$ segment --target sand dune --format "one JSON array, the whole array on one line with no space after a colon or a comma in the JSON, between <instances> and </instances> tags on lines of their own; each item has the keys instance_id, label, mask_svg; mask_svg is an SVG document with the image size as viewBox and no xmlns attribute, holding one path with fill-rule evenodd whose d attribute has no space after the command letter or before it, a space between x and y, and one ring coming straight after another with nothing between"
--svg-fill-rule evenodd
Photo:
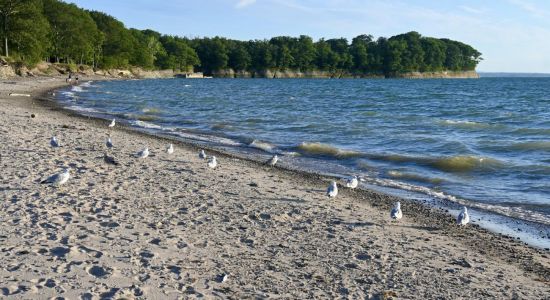
<instances>
[{"instance_id":1,"label":"sand dune","mask_svg":"<svg viewBox=\"0 0 550 300\"><path fill-rule=\"evenodd\" d=\"M30 93L35 97L46 89L65 84L62 78L35 78L2 85L0 92L1 171L0 176L0 299L46 299L59 296L68 299L130 298L159 299L225 298L232 299L267 298L297 299L316 298L382 299L386 298L427 299L439 297L449 299L464 298L483 299L496 298L541 299L550 294L550 260L548 251L530 248L518 242L472 226L457 228L453 217L402 199L403 219L397 222L390 221L390 209L396 198L365 191L345 189L341 184L338 197L329 200L324 194L331 179L287 171L217 153L217 169L208 168L206 161L198 158L198 148L174 141L175 154L165 154L166 140L131 131L118 125L111 131L107 126L110 121L89 120L66 113L33 98L6 96L10 93ZM60 187L40 185L40 181L66 167L72 167L71 179ZM151 153L147 159L136 159L133 154L147 146ZM119 166L104 163L104 153L116 156ZM63 147L52 149L48 139L56 135ZM115 146L111 151L106 148L105 140L109 132Z\"/></svg>"}]
</instances>

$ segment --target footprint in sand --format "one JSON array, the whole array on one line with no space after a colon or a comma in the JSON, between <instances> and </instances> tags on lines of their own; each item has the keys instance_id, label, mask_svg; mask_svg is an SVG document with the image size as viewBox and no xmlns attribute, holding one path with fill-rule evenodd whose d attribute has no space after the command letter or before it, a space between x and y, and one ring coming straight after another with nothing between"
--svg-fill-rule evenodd
<instances>
[{"instance_id":1,"label":"footprint in sand","mask_svg":"<svg viewBox=\"0 0 550 300\"><path fill-rule=\"evenodd\" d=\"M112 272L112 269L95 265L89 268L86 269L87 273L97 278L105 278L110 276Z\"/></svg>"}]
</instances>

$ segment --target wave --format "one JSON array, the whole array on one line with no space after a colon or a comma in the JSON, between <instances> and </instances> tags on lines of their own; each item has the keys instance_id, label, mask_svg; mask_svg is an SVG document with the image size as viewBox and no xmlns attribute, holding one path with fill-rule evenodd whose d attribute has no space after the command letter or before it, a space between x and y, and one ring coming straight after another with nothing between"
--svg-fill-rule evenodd
<instances>
[{"instance_id":1,"label":"wave","mask_svg":"<svg viewBox=\"0 0 550 300\"><path fill-rule=\"evenodd\" d=\"M92 108L83 107L77 106L68 106L67 108L74 111L78 112L95 113L99 113L101 112Z\"/></svg>"},{"instance_id":2,"label":"wave","mask_svg":"<svg viewBox=\"0 0 550 300\"><path fill-rule=\"evenodd\" d=\"M307 142L303 142L296 148L301 152L305 154L314 155L330 156L339 159L359 157L363 157L366 155L357 151L342 149L326 144L316 142L312 143Z\"/></svg>"},{"instance_id":3,"label":"wave","mask_svg":"<svg viewBox=\"0 0 550 300\"><path fill-rule=\"evenodd\" d=\"M159 125L144 121L138 120L132 120L129 122L133 125L144 128L149 129L163 129L163 127Z\"/></svg>"},{"instance_id":4,"label":"wave","mask_svg":"<svg viewBox=\"0 0 550 300\"><path fill-rule=\"evenodd\" d=\"M417 174L402 172L394 170L387 171L387 175L391 177L396 179L409 180L433 184L440 184L444 182L444 180L440 178L435 178L425 177Z\"/></svg>"},{"instance_id":5,"label":"wave","mask_svg":"<svg viewBox=\"0 0 550 300\"><path fill-rule=\"evenodd\" d=\"M78 86L72 86L71 91L76 92L83 92L83 91L82 87Z\"/></svg>"},{"instance_id":6,"label":"wave","mask_svg":"<svg viewBox=\"0 0 550 300\"><path fill-rule=\"evenodd\" d=\"M251 147L255 148L271 153L273 153L274 149L276 146L267 142L262 141L258 140L254 140L248 145Z\"/></svg>"},{"instance_id":7,"label":"wave","mask_svg":"<svg viewBox=\"0 0 550 300\"><path fill-rule=\"evenodd\" d=\"M529 142L524 142L512 144L510 147L510 149L518 151L550 151L550 141L533 141Z\"/></svg>"},{"instance_id":8,"label":"wave","mask_svg":"<svg viewBox=\"0 0 550 300\"><path fill-rule=\"evenodd\" d=\"M162 110L158 108L150 107L144 107L146 108L142 108L141 111L146 114L158 114L162 113Z\"/></svg>"},{"instance_id":9,"label":"wave","mask_svg":"<svg viewBox=\"0 0 550 300\"><path fill-rule=\"evenodd\" d=\"M94 81L87 81L83 83L82 82L81 86L86 87L91 87L93 82Z\"/></svg>"},{"instance_id":10,"label":"wave","mask_svg":"<svg viewBox=\"0 0 550 300\"><path fill-rule=\"evenodd\" d=\"M364 181L371 184L401 190L414 192L430 196L436 199L450 201L457 204L474 208L476 208L506 216L543 224L550 225L550 217L542 213L518 206L507 206L488 203L484 203L467 200L432 189L427 187L415 185L389 179L367 177L363 177Z\"/></svg>"},{"instance_id":11,"label":"wave","mask_svg":"<svg viewBox=\"0 0 550 300\"><path fill-rule=\"evenodd\" d=\"M159 116L149 115L133 114L131 113L129 114L124 114L124 117L128 119L133 119L141 121L152 121L159 120Z\"/></svg>"},{"instance_id":12,"label":"wave","mask_svg":"<svg viewBox=\"0 0 550 300\"><path fill-rule=\"evenodd\" d=\"M503 128L504 126L505 125L498 124L494 124L478 122L465 120L440 120L439 123L444 125L451 126L464 129L484 129L499 128Z\"/></svg>"},{"instance_id":13,"label":"wave","mask_svg":"<svg viewBox=\"0 0 550 300\"><path fill-rule=\"evenodd\" d=\"M524 136L522 135L537 135L550 136L550 128L517 128L510 133Z\"/></svg>"},{"instance_id":14,"label":"wave","mask_svg":"<svg viewBox=\"0 0 550 300\"><path fill-rule=\"evenodd\" d=\"M492 158L467 155L461 155L446 157L419 157L399 155L374 155L370 158L386 161L400 163L413 163L430 167L446 172L455 173L461 173L477 171L482 171L495 170L503 167L505 164L498 160Z\"/></svg>"}]
</instances>

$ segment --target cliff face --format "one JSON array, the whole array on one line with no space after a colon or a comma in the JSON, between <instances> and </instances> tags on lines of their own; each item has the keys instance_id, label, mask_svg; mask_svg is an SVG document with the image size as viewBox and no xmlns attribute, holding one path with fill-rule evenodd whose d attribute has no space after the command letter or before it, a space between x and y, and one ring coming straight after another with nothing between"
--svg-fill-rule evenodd
<instances>
[{"instance_id":1,"label":"cliff face","mask_svg":"<svg viewBox=\"0 0 550 300\"><path fill-rule=\"evenodd\" d=\"M465 79L470 78L479 78L479 74L475 71L441 71L439 72L415 72L401 73L391 74L385 77L390 78L396 78L417 79L440 78L461 78Z\"/></svg>"},{"instance_id":2,"label":"cliff face","mask_svg":"<svg viewBox=\"0 0 550 300\"><path fill-rule=\"evenodd\" d=\"M480 78L476 71L452 71L430 72L414 72L387 74L365 74L344 72L316 71L311 71L303 72L295 70L286 70L282 71L276 70L246 71L240 71L236 72L231 69L218 70L220 71L213 72L213 77L220 78L396 78L417 79L440 78Z\"/></svg>"},{"instance_id":3,"label":"cliff face","mask_svg":"<svg viewBox=\"0 0 550 300\"><path fill-rule=\"evenodd\" d=\"M439 78L480 78L476 71L452 71L430 72L415 72L388 74L364 74L339 71L332 72L328 71L310 71L302 72L298 70L287 70L235 71L231 69L225 69L212 73L213 77L220 78L397 78L416 79ZM171 70L144 70L140 68L122 69L93 70L89 66L79 66L78 73L89 76L102 76L112 78L170 78L182 76L183 72L175 72ZM0 78L8 78L16 76L47 76L66 75L70 71L66 65L62 65L46 63L39 63L30 70L23 66L17 66L6 64L0 65Z\"/></svg>"}]
</instances>

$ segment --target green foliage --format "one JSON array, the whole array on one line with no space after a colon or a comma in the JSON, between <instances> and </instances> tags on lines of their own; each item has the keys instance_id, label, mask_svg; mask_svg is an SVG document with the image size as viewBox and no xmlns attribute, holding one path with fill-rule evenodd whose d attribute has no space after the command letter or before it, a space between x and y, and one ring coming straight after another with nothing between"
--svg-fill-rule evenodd
<instances>
[{"instance_id":1,"label":"green foliage","mask_svg":"<svg viewBox=\"0 0 550 300\"><path fill-rule=\"evenodd\" d=\"M166 35L150 30L127 29L122 22L102 12L87 11L59 0L0 0L0 36L3 42L2 52L6 57L10 48L10 59L18 59L28 64L36 63L42 59L71 64L78 63L103 68L124 68L136 66L146 69L171 69L186 72L196 70L209 74L229 67L236 71L295 70L304 71L319 70L360 74L387 74L403 72L453 70L451 71L473 70L481 60L481 53L470 46L457 41L424 37L414 31L394 36L388 39L382 37L375 40L372 35L360 35L352 39L351 44L344 38L313 41L311 37L304 35L298 37L280 36L265 40L238 41L219 37L190 39Z\"/></svg>"}]
</instances>

